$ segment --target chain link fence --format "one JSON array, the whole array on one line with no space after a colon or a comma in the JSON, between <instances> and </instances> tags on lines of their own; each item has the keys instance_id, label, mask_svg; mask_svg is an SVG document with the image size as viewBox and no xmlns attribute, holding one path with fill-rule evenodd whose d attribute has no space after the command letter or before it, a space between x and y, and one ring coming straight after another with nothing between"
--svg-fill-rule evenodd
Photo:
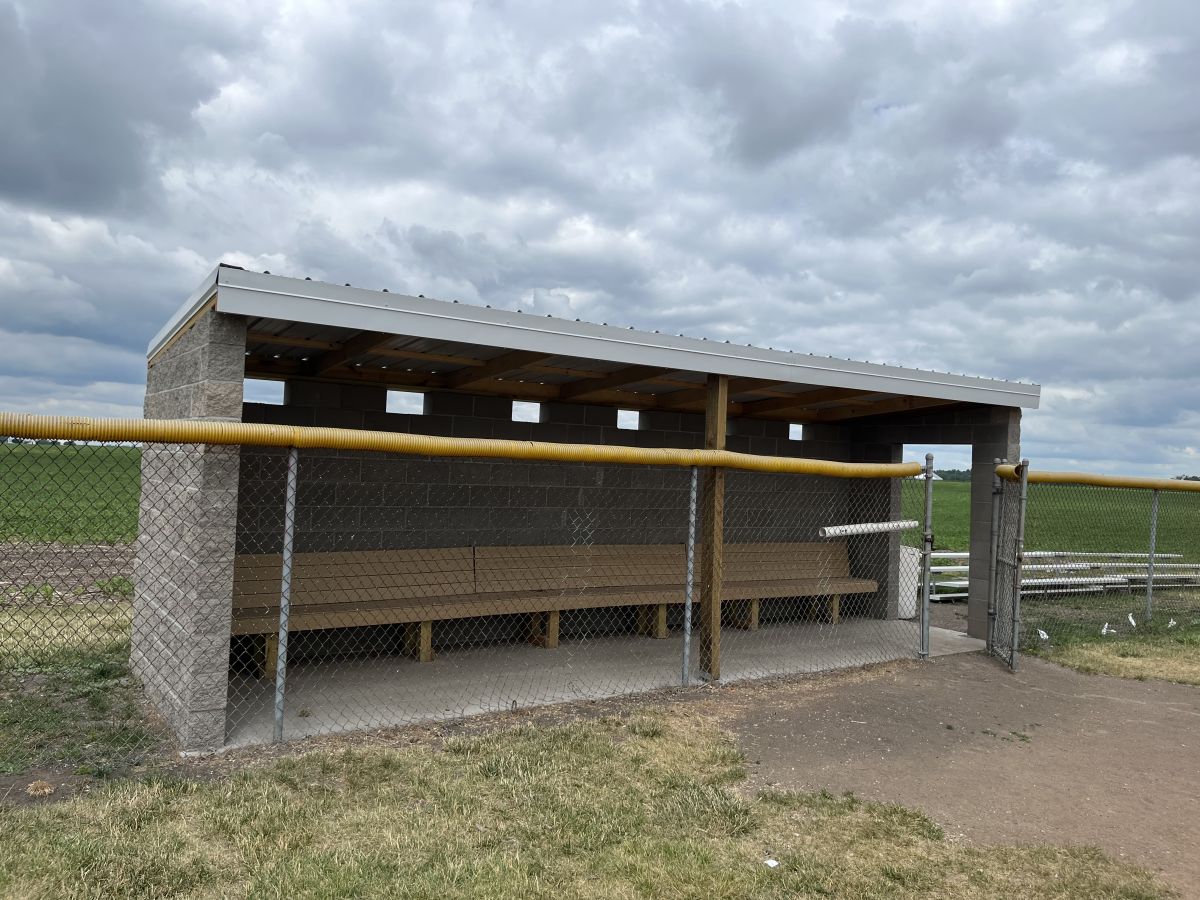
<instances>
[{"instance_id":1,"label":"chain link fence","mask_svg":"<svg viewBox=\"0 0 1200 900\"><path fill-rule=\"evenodd\" d=\"M1109 486L1069 481L1070 476L1047 475L1045 481L1027 470L1025 486L1018 467L1016 480L998 480L994 620L990 643L994 652L1014 665L1018 651L1057 659L1068 657L1086 667L1085 657L1111 643L1133 660L1141 652L1135 644L1180 639L1200 628L1200 492L1165 488Z\"/></svg>"},{"instance_id":2,"label":"chain link fence","mask_svg":"<svg viewBox=\"0 0 1200 900\"><path fill-rule=\"evenodd\" d=\"M155 443L138 446L25 441L0 443L0 774L64 767L99 773L125 768L166 747L240 746L701 683L824 670L916 656L922 652L921 540L925 522L924 479L827 477L727 470L720 521L706 519L705 470L686 467L413 456L361 451ZM721 603L706 591L713 533L720 542Z\"/></svg>"}]
</instances>

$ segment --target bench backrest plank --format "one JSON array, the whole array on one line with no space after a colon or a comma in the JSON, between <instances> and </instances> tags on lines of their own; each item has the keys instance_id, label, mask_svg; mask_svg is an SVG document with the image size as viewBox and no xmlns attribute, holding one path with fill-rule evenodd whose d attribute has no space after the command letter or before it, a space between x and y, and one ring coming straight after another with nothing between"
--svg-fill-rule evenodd
<instances>
[{"instance_id":1,"label":"bench backrest plank","mask_svg":"<svg viewBox=\"0 0 1200 900\"><path fill-rule=\"evenodd\" d=\"M475 593L472 547L415 550L403 550L299 553L294 557L292 604L344 602L364 605L374 600L394 600L435 598ZM278 605L282 562L280 554L240 555L235 559L233 608L272 606Z\"/></svg>"},{"instance_id":2,"label":"bench backrest plank","mask_svg":"<svg viewBox=\"0 0 1200 900\"><path fill-rule=\"evenodd\" d=\"M292 605L347 603L367 607L374 601L434 600L477 594L509 594L540 591L581 591L591 588L682 586L685 575L685 547L681 544L656 545L501 546L397 550L298 553L294 559ZM851 575L846 542L727 544L724 549L725 582L777 582L800 579L839 579ZM235 609L274 607L278 605L281 569L280 554L238 555L235 562L233 605Z\"/></svg>"},{"instance_id":3,"label":"bench backrest plank","mask_svg":"<svg viewBox=\"0 0 1200 900\"><path fill-rule=\"evenodd\" d=\"M530 590L580 590L591 588L682 584L684 576L684 547L680 544L659 545L589 545L567 546L475 547L476 589L479 593L510 592Z\"/></svg>"},{"instance_id":4,"label":"bench backrest plank","mask_svg":"<svg viewBox=\"0 0 1200 900\"><path fill-rule=\"evenodd\" d=\"M724 578L728 581L756 581L798 579L846 578L850 575L848 548L844 541L743 544L728 544L724 549Z\"/></svg>"}]
</instances>

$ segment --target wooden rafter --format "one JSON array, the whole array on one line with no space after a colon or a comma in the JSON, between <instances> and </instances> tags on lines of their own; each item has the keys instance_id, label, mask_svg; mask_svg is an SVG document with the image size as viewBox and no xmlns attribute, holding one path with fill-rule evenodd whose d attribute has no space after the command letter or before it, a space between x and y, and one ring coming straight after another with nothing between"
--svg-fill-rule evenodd
<instances>
[{"instance_id":1,"label":"wooden rafter","mask_svg":"<svg viewBox=\"0 0 1200 900\"><path fill-rule=\"evenodd\" d=\"M867 404L856 404L819 411L815 420L821 422L838 421L869 416L955 404L960 401L930 398L899 397L893 399Z\"/></svg>"},{"instance_id":2,"label":"wooden rafter","mask_svg":"<svg viewBox=\"0 0 1200 900\"><path fill-rule=\"evenodd\" d=\"M751 416L797 409L804 409L819 404L855 398L870 395L879 391L841 388L824 388L784 397L773 397L741 403L741 414Z\"/></svg>"},{"instance_id":3,"label":"wooden rafter","mask_svg":"<svg viewBox=\"0 0 1200 900\"><path fill-rule=\"evenodd\" d=\"M499 378L512 372L518 371L533 364L550 358L554 355L532 351L510 351L486 362L483 366L451 374L447 378L447 388L460 389L493 379Z\"/></svg>"},{"instance_id":4,"label":"wooden rafter","mask_svg":"<svg viewBox=\"0 0 1200 900\"><path fill-rule=\"evenodd\" d=\"M664 370L658 367L646 366L630 366L602 376L580 380L562 385L559 394L560 399L566 401L579 401L594 395L623 386L643 382L658 375L664 374Z\"/></svg>"},{"instance_id":5,"label":"wooden rafter","mask_svg":"<svg viewBox=\"0 0 1200 900\"><path fill-rule=\"evenodd\" d=\"M377 350L382 344L394 339L394 335L370 331L363 331L341 344L339 348L323 354L308 364L307 369L308 373L317 376L349 364L355 359Z\"/></svg>"},{"instance_id":6,"label":"wooden rafter","mask_svg":"<svg viewBox=\"0 0 1200 900\"><path fill-rule=\"evenodd\" d=\"M323 350L327 351L339 349L341 345L336 342L311 338L276 335L260 332L247 332L247 344L264 344L302 349Z\"/></svg>"}]
</instances>

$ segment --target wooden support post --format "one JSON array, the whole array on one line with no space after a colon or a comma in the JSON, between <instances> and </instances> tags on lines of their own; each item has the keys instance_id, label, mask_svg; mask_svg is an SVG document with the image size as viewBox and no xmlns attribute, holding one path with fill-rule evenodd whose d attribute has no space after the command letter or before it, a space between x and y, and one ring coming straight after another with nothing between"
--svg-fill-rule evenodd
<instances>
[{"instance_id":1,"label":"wooden support post","mask_svg":"<svg viewBox=\"0 0 1200 900\"><path fill-rule=\"evenodd\" d=\"M649 606L642 606L637 609L638 632L656 639L664 639L670 636L667 621L667 604L662 603Z\"/></svg>"},{"instance_id":2,"label":"wooden support post","mask_svg":"<svg viewBox=\"0 0 1200 900\"><path fill-rule=\"evenodd\" d=\"M838 624L840 620L840 611L841 595L833 595L828 602L828 621L833 624Z\"/></svg>"},{"instance_id":3,"label":"wooden support post","mask_svg":"<svg viewBox=\"0 0 1200 900\"><path fill-rule=\"evenodd\" d=\"M264 652L262 669L260 677L274 679L276 670L278 657L278 634L272 634L264 635Z\"/></svg>"},{"instance_id":4,"label":"wooden support post","mask_svg":"<svg viewBox=\"0 0 1200 900\"><path fill-rule=\"evenodd\" d=\"M531 614L530 644L549 649L557 648L559 643L560 621L560 610L552 610L547 612L536 612Z\"/></svg>"},{"instance_id":5,"label":"wooden support post","mask_svg":"<svg viewBox=\"0 0 1200 900\"><path fill-rule=\"evenodd\" d=\"M760 617L760 599L750 599L739 604L732 626L743 630L758 630Z\"/></svg>"},{"instance_id":6,"label":"wooden support post","mask_svg":"<svg viewBox=\"0 0 1200 900\"><path fill-rule=\"evenodd\" d=\"M429 662L433 660L432 637L432 621L428 620L416 623L405 623L405 648L406 654L415 658L421 662Z\"/></svg>"},{"instance_id":7,"label":"wooden support post","mask_svg":"<svg viewBox=\"0 0 1200 900\"><path fill-rule=\"evenodd\" d=\"M723 567L723 522L725 473L721 468L705 467L703 483L701 551L699 578L699 615L696 629L700 672L702 678L713 681L720 679L721 598ZM728 377L724 375L709 375L707 382L705 424L705 449L725 450L728 400Z\"/></svg>"}]
</instances>

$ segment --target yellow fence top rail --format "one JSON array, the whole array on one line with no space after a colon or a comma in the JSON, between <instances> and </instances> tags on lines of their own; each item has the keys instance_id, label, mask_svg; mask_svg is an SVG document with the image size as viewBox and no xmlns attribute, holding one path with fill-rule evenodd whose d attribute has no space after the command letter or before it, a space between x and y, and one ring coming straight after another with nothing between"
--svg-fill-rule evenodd
<instances>
[{"instance_id":1,"label":"yellow fence top rail","mask_svg":"<svg viewBox=\"0 0 1200 900\"><path fill-rule=\"evenodd\" d=\"M1112 475L1094 473L1041 471L1030 468L1027 474L1027 481L1032 484L1069 484L1121 488L1126 488L1200 493L1200 482L1171 479ZM1018 481L1017 465L1009 464L996 466L996 472L1003 480Z\"/></svg>"},{"instance_id":2,"label":"yellow fence top rail","mask_svg":"<svg viewBox=\"0 0 1200 900\"><path fill-rule=\"evenodd\" d=\"M924 471L920 463L850 463L811 459L754 455L727 451L555 443L531 441L445 437L351 429L272 425L186 419L145 420L0 413L0 436L37 439L118 442L240 444L263 446L373 451L415 455L502 458L528 460L648 465L720 467L763 472L803 474L850 478L896 478L917 475Z\"/></svg>"}]
</instances>

